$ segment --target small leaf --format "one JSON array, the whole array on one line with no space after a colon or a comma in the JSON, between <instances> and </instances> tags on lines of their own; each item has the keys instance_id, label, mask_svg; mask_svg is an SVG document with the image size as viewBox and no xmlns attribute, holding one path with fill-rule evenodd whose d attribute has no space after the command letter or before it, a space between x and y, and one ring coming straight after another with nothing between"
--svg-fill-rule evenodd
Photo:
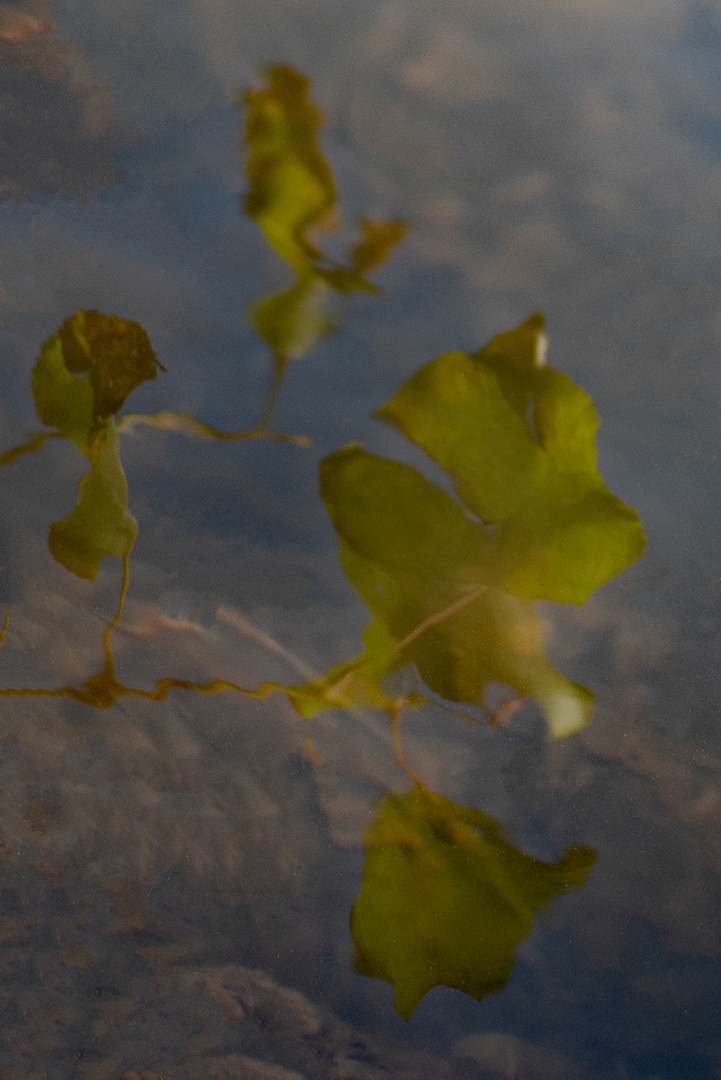
<instances>
[{"instance_id":1,"label":"small leaf","mask_svg":"<svg viewBox=\"0 0 721 1080\"><path fill-rule=\"evenodd\" d=\"M90 442L97 421L115 414L133 389L142 382L156 377L156 369L166 370L158 362L147 335L140 324L92 310L80 310L63 322L58 332L45 341L32 373L32 388L37 415L48 427L56 427L60 434L73 440L85 456L92 457Z\"/></svg>"},{"instance_id":2,"label":"small leaf","mask_svg":"<svg viewBox=\"0 0 721 1080\"><path fill-rule=\"evenodd\" d=\"M269 245L295 270L296 279L293 285L257 302L252 311L253 326L283 361L301 356L336 327L327 303L327 289L345 293L361 290L375 292L381 291L364 278L365 272L380 266L407 231L407 222L360 220L361 241L350 249L350 265L341 265L325 253L311 238L311 231L335 228L338 222L336 184L318 139L323 115L309 100L310 82L291 66L278 66L267 70L268 85L261 90L250 91L241 99L246 106L245 136L246 168L250 188L245 198L245 213L260 226Z\"/></svg>"},{"instance_id":3,"label":"small leaf","mask_svg":"<svg viewBox=\"0 0 721 1080\"><path fill-rule=\"evenodd\" d=\"M333 333L336 325L327 301L328 285L314 274L298 280L294 285L262 299L253 307L251 319L254 329L261 335L277 356L287 359L296 359L312 349L319 339Z\"/></svg>"},{"instance_id":4,"label":"small leaf","mask_svg":"<svg viewBox=\"0 0 721 1080\"><path fill-rule=\"evenodd\" d=\"M50 526L49 551L67 569L81 577L95 579L103 555L126 556L137 534L137 523L127 508L127 481L120 461L116 426L111 419L134 388L142 382L156 377L157 369L166 370L159 364L144 329L137 323L93 310L80 310L64 321L57 333L46 340L33 370L32 387L37 414L45 425L58 428L58 434L70 438L91 462L91 469L78 482L78 505L65 519ZM9 462L20 454L37 448L55 433L40 437L3 455L3 462Z\"/></svg>"},{"instance_id":5,"label":"small leaf","mask_svg":"<svg viewBox=\"0 0 721 1080\"><path fill-rule=\"evenodd\" d=\"M93 425L94 395L89 376L77 377L68 371L63 355L62 345L58 336L54 335L45 342L32 374L32 390L37 414L42 423L58 429L60 434L71 439L82 453L89 457L90 453L88 442Z\"/></svg>"},{"instance_id":6,"label":"small leaf","mask_svg":"<svg viewBox=\"0 0 721 1080\"><path fill-rule=\"evenodd\" d=\"M373 220L361 218L359 224L362 240L350 250L351 263L359 273L363 274L382 265L394 247L407 235L409 228L408 222L401 220L386 221L382 220Z\"/></svg>"},{"instance_id":7,"label":"small leaf","mask_svg":"<svg viewBox=\"0 0 721 1080\"><path fill-rule=\"evenodd\" d=\"M636 512L609 491L597 470L595 440L598 420L591 398L564 374L546 367L543 316L537 314L510 333L499 335L477 354L449 353L422 367L376 414L393 424L452 475L459 497L486 525L493 525L492 556L503 589L521 598L565 601L581 604L597 588L641 555L646 541Z\"/></svg>"},{"instance_id":8,"label":"small leaf","mask_svg":"<svg viewBox=\"0 0 721 1080\"><path fill-rule=\"evenodd\" d=\"M48 540L50 552L66 569L80 577L95 580L102 557L106 555L124 557L129 551L138 532L137 522L127 509L127 480L120 461L117 435L113 422L109 421L93 450L91 470L80 478L78 486L78 504L66 518L51 525Z\"/></svg>"},{"instance_id":9,"label":"small leaf","mask_svg":"<svg viewBox=\"0 0 721 1080\"><path fill-rule=\"evenodd\" d=\"M158 368L166 370L158 361L147 334L140 324L94 310L80 310L64 321L57 334L61 344L63 357L68 371L75 373L89 373L94 396L94 418L105 418L116 414L132 390L142 382L156 378Z\"/></svg>"},{"instance_id":10,"label":"small leaf","mask_svg":"<svg viewBox=\"0 0 721 1080\"><path fill-rule=\"evenodd\" d=\"M307 230L329 214L336 202L336 191L332 172L317 142L318 131L322 122L322 113L307 99L311 83L291 66L276 66L267 71L268 86L261 90L248 92L244 98L247 109L245 143L248 152L246 169L251 188L245 198L245 212L261 227L270 246L301 274L307 272L309 263L324 256L308 239Z\"/></svg>"},{"instance_id":11,"label":"small leaf","mask_svg":"<svg viewBox=\"0 0 721 1080\"><path fill-rule=\"evenodd\" d=\"M360 974L385 979L395 987L395 1008L407 1021L423 996L439 984L459 989L479 1000L504 987L513 966L515 949L532 931L535 914L544 910L553 896L582 885L597 855L592 848L568 848L558 863L549 863L527 856L507 840L497 822L479 810L460 805L427 790L417 788L399 796L390 794L382 800L378 817L365 836L367 852L360 894L352 909L350 927L356 949L355 966Z\"/></svg>"},{"instance_id":12,"label":"small leaf","mask_svg":"<svg viewBox=\"0 0 721 1080\"><path fill-rule=\"evenodd\" d=\"M358 290L376 293L383 291L366 280L364 275L370 270L381 266L394 247L408 232L408 223L402 220L388 221L372 221L360 218L359 223L363 240L351 248L349 254L351 262L349 266L335 265L330 268L316 266L316 272L326 283L339 292L349 293Z\"/></svg>"}]
</instances>

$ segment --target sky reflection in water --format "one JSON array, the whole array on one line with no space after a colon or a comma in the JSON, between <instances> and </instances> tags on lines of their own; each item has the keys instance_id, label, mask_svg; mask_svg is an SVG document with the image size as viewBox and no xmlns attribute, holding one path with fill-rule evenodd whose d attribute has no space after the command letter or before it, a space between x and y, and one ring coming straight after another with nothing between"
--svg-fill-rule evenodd
<instances>
[{"instance_id":1,"label":"sky reflection in water","mask_svg":"<svg viewBox=\"0 0 721 1080\"><path fill-rule=\"evenodd\" d=\"M135 422L121 452L139 528L124 619L114 632L114 656L122 685L152 687L161 671L252 686L267 678L284 685L353 655L366 616L338 568L335 539L316 491L317 458L358 437L375 453L419 466L421 456L367 416L422 364L449 348L473 349L541 307L547 312L554 362L589 390L601 413L600 468L610 488L639 510L650 544L646 557L582 608L544 612L553 663L598 694L594 723L574 737L547 745L531 709L491 735L431 708L404 724L404 757L431 788L502 819L525 851L551 862L569 845L593 845L600 859L584 890L559 902L524 947L508 989L477 1004L445 990L429 994L407 1028L392 1017L388 987L350 972L347 914L361 881L361 837L376 795L408 784L372 714L318 716L309 760L303 726L277 697L247 706L224 697L123 702L99 713L76 701L4 701L4 808L9 998L18 1000L5 1066L63 1076L147 1068L179 1077L200 1068L251 1069L243 1057L323 1076L310 1044L359 1071L374 1057L403 1075L488 1072L494 1075L715 1076L718 969L717 505L717 369L715 79L708 59L715 8L671 3L655 13L570 2L468 10L464 5L283 10L270 27L266 13L219 4L178 8L172 21L153 5L95 10L4 13L1 27L13 143L24 140L25 157L9 151L5 203L1 311L5 332L3 447L18 445L35 426L27 380L41 343L76 309L115 312L144 326L168 375L133 392L135 416L189 414L216 432L249 432L262 412L269 356L243 318L268 281L288 286L238 207L237 114L231 94L276 58L305 70L330 120L324 144L339 180L345 219L413 220L413 232L377 276L385 296L348 298L345 328L289 369L274 426L313 438L313 450L261 440L195 440ZM80 470L61 440L3 470L7 504L3 587L10 627L1 653L4 686L81 686L102 663L102 635L115 613L121 572L105 559L94 584L70 577L47 553L47 525L66 516ZM350 1021L434 1048L447 1064L406 1058L398 1045L352 1050L352 1034L299 1021L285 983ZM65 139L53 141L18 107L32 98L27 79L53 99ZM48 981L22 967L52 969L59 1015L44 1014L27 988ZM162 1038L153 1007L137 1011L145 993L175 1017ZM330 252L337 264L356 239L342 232ZM251 1027L262 1015L271 1034L262 1046Z\"/></svg>"}]
</instances>

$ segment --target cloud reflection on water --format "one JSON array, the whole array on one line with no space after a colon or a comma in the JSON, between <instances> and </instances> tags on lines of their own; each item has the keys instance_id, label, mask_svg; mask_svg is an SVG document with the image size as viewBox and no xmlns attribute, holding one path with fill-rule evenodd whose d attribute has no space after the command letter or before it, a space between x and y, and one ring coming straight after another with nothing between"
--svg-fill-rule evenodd
<instances>
[{"instance_id":1,"label":"cloud reflection on water","mask_svg":"<svg viewBox=\"0 0 721 1080\"><path fill-rule=\"evenodd\" d=\"M83 81L73 57L74 42L56 38L51 18L36 18L37 5L17 6L3 3L0 7L0 95L2 99L2 136L0 140L0 198L22 199L37 194L69 194L86 203L105 186L118 180L123 173L113 153L119 132L112 108L112 89ZM42 5L50 15L50 7Z\"/></svg>"},{"instance_id":2,"label":"cloud reflection on water","mask_svg":"<svg viewBox=\"0 0 721 1080\"><path fill-rule=\"evenodd\" d=\"M633 672L615 619L603 630L575 629L579 638L617 639L629 683L650 681L658 698L653 707L679 736L662 751L665 763L674 762L687 721L696 733L698 760L689 764L694 781L687 808L703 818L716 786L713 758L704 766L700 735L716 740L716 652L712 630L697 639L695 589L704 593L705 619L715 619L717 532L713 480L718 439L716 256L717 170L697 136L679 121L676 102L710 102L712 85L701 77L694 53L676 81L673 48L682 46L687 3L640 5L561 1L500 7L455 4L441 12L426 3L399 17L397 41L370 67L353 10L343 26L327 4L283 9L289 21L229 4L190 5L161 29L152 22L150 5L118 4L89 35L98 41L98 68L125 80L124 103L141 103L160 130L171 115L199 116L220 85L232 88L283 42L285 58L307 49L304 32L319 42L313 74L330 114L333 152L364 188L358 209L372 190L379 212L414 214L419 224L403 266L446 275L463 302L457 309L430 301L394 311L388 324L361 324L394 379L414 365L439 326L455 321L473 342L541 305L550 311L554 343L593 384L605 419L601 449L632 503L642 486L656 551L666 550L639 584L642 595L615 594L621 606L648 605L676 619L683 651L671 650L647 676ZM148 191L140 198L118 186L80 222L62 205L20 211L32 225L32 247L7 251L3 273L18 282L8 291L14 302L45 303L46 314L14 308L5 314L13 328L11 364L24 370L36 344L72 310L93 306L155 321L151 337L175 357L179 407L193 412L205 390L194 370L196 342L208 332L222 356L229 356L226 304L208 284L208 259L234 284L243 276L221 235L202 230L192 243L179 239L172 207ZM644 832L629 836L627 820L646 806L653 770L620 760L618 788L593 749L568 762L560 747L543 777L553 793L543 816L557 845L576 839L578 824L609 823L603 844L609 887L581 935L593 945L594 963L605 958L651 984L652 976L633 967L629 912L670 929L673 939L692 952L715 948L716 886L696 858L695 824L689 819L666 848L685 782L661 770L677 802ZM491 112L447 116L442 88L398 90L397 71L435 52L450 31L497 53L510 72L507 110L496 124ZM304 653L346 654L359 618L337 581L323 593L324 559L299 558L294 573L313 584L302 594L327 623L315 642L304 639L302 625L284 612L278 628ZM167 150L139 156L138 172L163 185L174 174L191 186L205 168L232 191L234 156L207 154L197 129L187 127ZM227 538L208 527L207 544L215 566L199 565L197 578L222 594L245 577L258 601L257 618L273 620L264 601L282 590L264 590ZM25 638L60 678L72 662L81 682L92 668L82 663L96 648L101 622L72 650L51 635L42 598ZM692 989L678 977L674 992L658 973L646 1007L631 1038L618 1026L608 1045L639 1046L651 1028L659 1035L658 996L673 1003L664 1031L680 1030ZM197 546L179 512L164 517L174 571L190 574ZM35 582L74 625L88 614L93 598L50 579ZM236 382L226 376L222 404L206 415L220 429L237 405ZM336 416L345 410L341 391L308 367L309 395L327 391ZM171 452L142 436L127 453L147 453L171 475ZM662 854L644 893L634 877L653 840ZM143 551L137 580L151 596L160 559ZM455 795L481 766L471 749ZM697 1030L711 1029L703 1001L693 999ZM139 64L120 71L127 41L137 49ZM28 524L28 551L42 551L44 537ZM502 138L504 128L529 133L519 148ZM651 446L648 468L635 470L641 441ZM493 796L511 816L515 804L500 785ZM173 59L192 43L192 64L181 70ZM428 742L425 751L431 765L443 755ZM268 567L274 556L266 550L252 565ZM199 647L195 636L186 654L190 668ZM129 207L134 221L129 238L122 234ZM277 555L277 573L289 581L285 561ZM368 751L362 765L371 774L376 758ZM362 394L377 376L380 364L370 369ZM683 869L671 881L662 863ZM618 725L634 724L619 705ZM497 1025L518 1023L523 1008ZM613 658L607 664L611 686L617 673ZM460 150L479 151L469 166ZM112 796L122 808L122 782ZM290 430L308 430L301 417Z\"/></svg>"}]
</instances>

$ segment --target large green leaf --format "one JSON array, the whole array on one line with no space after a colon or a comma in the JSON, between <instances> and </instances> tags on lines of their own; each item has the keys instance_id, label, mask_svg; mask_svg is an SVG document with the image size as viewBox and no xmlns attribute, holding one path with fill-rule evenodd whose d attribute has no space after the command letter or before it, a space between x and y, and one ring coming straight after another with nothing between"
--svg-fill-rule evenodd
<instances>
[{"instance_id":1,"label":"large green leaf","mask_svg":"<svg viewBox=\"0 0 721 1080\"><path fill-rule=\"evenodd\" d=\"M597 856L592 848L569 848L556 864L528 857L505 838L497 822L479 810L462 805L418 787L402 795L388 795L382 801L378 817L365 836L367 852L360 894L352 909L350 927L356 949L355 968L362 974L384 979L395 987L395 1008L407 1020L423 996L438 984L456 988L478 999L505 986L514 962L515 949L532 931L535 916L555 895L581 886Z\"/></svg>"},{"instance_id":2,"label":"large green leaf","mask_svg":"<svg viewBox=\"0 0 721 1080\"><path fill-rule=\"evenodd\" d=\"M90 469L78 482L78 504L66 518L51 525L48 539L49 549L54 558L68 570L80 577L95 580L102 556L108 555L122 558L129 553L138 531L137 521L127 509L127 481L119 456L117 431L110 420L102 434L97 436Z\"/></svg>"},{"instance_id":3,"label":"large green leaf","mask_svg":"<svg viewBox=\"0 0 721 1080\"><path fill-rule=\"evenodd\" d=\"M358 443L325 457L320 467L321 494L338 535L343 569L375 616L364 634L365 652L304 687L294 687L294 706L305 716L331 704L373 703L393 709L384 677L411 661L428 687L449 700L485 706L489 684L501 682L540 701L553 736L566 735L587 723L592 712L592 692L562 675L547 659L533 601L540 598L578 603L641 553L646 541L636 513L607 489L596 466L595 434L598 422L593 402L566 375L546 367L543 317L538 313L510 333L499 335L477 354L449 353L422 367L378 413L426 451L450 474L461 502L412 467L367 453Z\"/></svg>"},{"instance_id":4,"label":"large green leaf","mask_svg":"<svg viewBox=\"0 0 721 1080\"><path fill-rule=\"evenodd\" d=\"M564 676L546 659L541 629L532 604L498 589L491 541L485 528L471 518L460 503L412 467L370 454L356 444L332 454L321 462L321 493L341 542L341 557L346 574L373 613L374 619L363 635L367 651L350 664L340 665L293 703L305 714L328 705L374 703L368 684L412 660L427 686L447 699L483 706L488 683L502 682L515 688L520 695L534 695L543 707L552 734L562 736L584 725L590 717L592 694Z\"/></svg>"},{"instance_id":5,"label":"large green leaf","mask_svg":"<svg viewBox=\"0 0 721 1080\"><path fill-rule=\"evenodd\" d=\"M472 512L492 528L492 558L498 582L507 591L523 599L540 599L584 603L590 593L637 558L645 548L644 534L635 511L608 491L597 468L595 441L598 419L591 399L563 373L546 367L543 318L539 313L512 332L494 337L487 347L472 355L461 352L448 353L424 366L377 412L423 449L453 477L458 494Z\"/></svg>"}]
</instances>

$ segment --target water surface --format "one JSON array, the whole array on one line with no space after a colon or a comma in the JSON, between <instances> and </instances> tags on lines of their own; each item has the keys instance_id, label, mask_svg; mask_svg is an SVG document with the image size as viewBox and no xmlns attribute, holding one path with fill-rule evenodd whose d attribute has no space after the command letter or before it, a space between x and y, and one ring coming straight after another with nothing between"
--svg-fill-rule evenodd
<instances>
[{"instance_id":1,"label":"water surface","mask_svg":"<svg viewBox=\"0 0 721 1080\"><path fill-rule=\"evenodd\" d=\"M449 349L475 350L540 309L546 313L550 363L588 390L600 413L599 464L609 488L638 511L649 543L645 555L581 606L541 605L551 660L598 695L593 723L568 739L548 741L539 709L529 700L506 726L490 731L429 707L405 718L404 754L428 788L498 819L526 854L553 863L573 844L599 854L583 888L557 898L520 947L506 988L479 1001L447 987L430 991L407 1024L394 1010L391 986L353 971L348 916L361 884L364 836L379 796L412 786L397 760L384 713L331 710L302 721L281 693L256 701L227 690L212 696L171 688L164 702L124 696L102 709L71 696L2 700L0 946L3 977L0 1064L9 1078L220 1077L466 1077L713 1078L721 1067L719 1035L721 836L719 701L719 258L721 109L717 69L721 15L715 3L623 4L605 0L493 3L225 3L31 3L0 6L0 322L2 326L1 451L39 430L30 377L42 345L75 310L97 310L142 324L165 371L136 387L126 408L137 413L180 410L221 431L252 429L262 409L271 369L270 351L247 317L253 303L291 278L242 207L246 188L238 91L262 87L267 66L288 63L307 76L326 121L321 144L336 179L343 227L323 240L335 260L356 240L356 217L409 221L409 233L371 277L384 291L336 297L339 327L288 367L273 427L312 440L311 448L269 439L217 441L141 424L119 435L132 512L139 523L123 616L110 638L118 682L148 690L158 679L299 682L359 653L368 611L341 570L335 533L318 492L318 460L354 439L376 454L420 465L421 453L370 414L423 364ZM69 514L86 462L68 439L57 439L1 469L0 612L9 624L0 654L0 687L79 687L104 668L103 632L117 610L123 560L104 557L95 582L72 575L48 551L48 526Z\"/></svg>"}]
</instances>

